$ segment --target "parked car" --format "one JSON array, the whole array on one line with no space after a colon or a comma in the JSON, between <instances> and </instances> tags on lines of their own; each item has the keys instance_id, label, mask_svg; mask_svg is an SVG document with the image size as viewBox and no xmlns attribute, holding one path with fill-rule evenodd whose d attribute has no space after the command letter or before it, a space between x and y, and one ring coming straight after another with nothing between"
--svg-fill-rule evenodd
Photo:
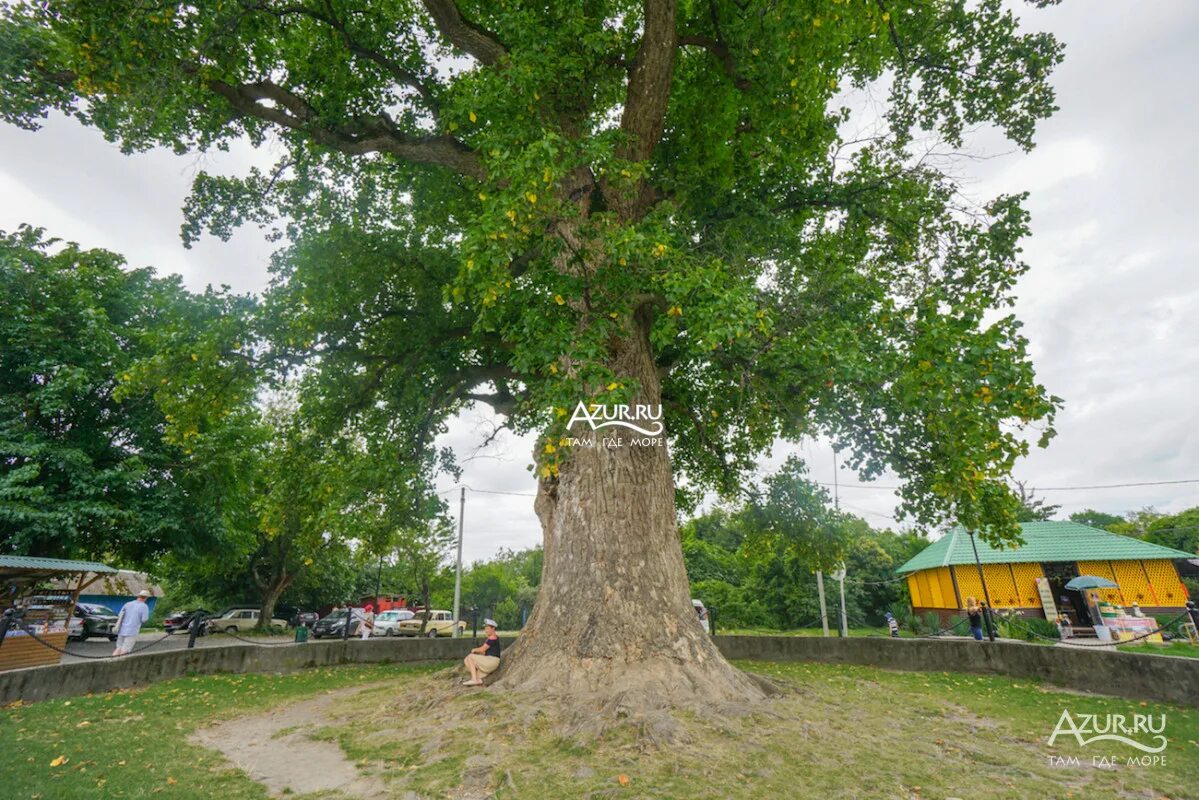
<instances>
[{"instance_id":1,"label":"parked car","mask_svg":"<svg viewBox=\"0 0 1199 800\"><path fill-rule=\"evenodd\" d=\"M238 608L240 609L231 609L220 616L208 620L208 628L210 632L221 632L235 634L253 629L258 623L260 613L259 609ZM287 627L287 620L275 617L271 621L272 626Z\"/></svg>"},{"instance_id":2,"label":"parked car","mask_svg":"<svg viewBox=\"0 0 1199 800\"><path fill-rule=\"evenodd\" d=\"M399 623L413 619L416 615L410 610L405 608L384 611L376 615L374 623L373 636L396 636L400 635L398 627Z\"/></svg>"},{"instance_id":3,"label":"parked car","mask_svg":"<svg viewBox=\"0 0 1199 800\"><path fill-rule=\"evenodd\" d=\"M314 611L307 611L297 610L288 616L288 625L292 627L298 627L302 626L312 628L319 619L319 615Z\"/></svg>"},{"instance_id":4,"label":"parked car","mask_svg":"<svg viewBox=\"0 0 1199 800\"><path fill-rule=\"evenodd\" d=\"M164 629L167 634L189 631L193 619L198 615L202 621L212 616L210 611L202 608L186 611L179 611L173 612L165 617L163 623ZM201 635L206 632L206 626L202 624L200 632Z\"/></svg>"},{"instance_id":5,"label":"parked car","mask_svg":"<svg viewBox=\"0 0 1199 800\"><path fill-rule=\"evenodd\" d=\"M68 622L68 639L74 641L80 641L83 637L84 625L82 617L72 615Z\"/></svg>"},{"instance_id":6,"label":"parked car","mask_svg":"<svg viewBox=\"0 0 1199 800\"><path fill-rule=\"evenodd\" d=\"M710 633L709 615L707 610L701 600L693 599L692 603L698 615L701 624L705 633Z\"/></svg>"},{"instance_id":7,"label":"parked car","mask_svg":"<svg viewBox=\"0 0 1199 800\"><path fill-rule=\"evenodd\" d=\"M114 629L117 619L117 613L105 606L87 603L77 603L73 616L82 620L83 630L78 641L85 641L90 637L104 637L114 642L117 637Z\"/></svg>"},{"instance_id":8,"label":"parked car","mask_svg":"<svg viewBox=\"0 0 1199 800\"><path fill-rule=\"evenodd\" d=\"M423 635L432 638L439 636L449 636L453 634L454 622L452 612L445 610L432 610L428 612L429 617ZM397 623L398 635L403 636L417 636L421 634L423 615L418 615L410 619ZM467 623L462 619L458 624L459 631L464 631Z\"/></svg>"},{"instance_id":9,"label":"parked car","mask_svg":"<svg viewBox=\"0 0 1199 800\"><path fill-rule=\"evenodd\" d=\"M349 611L354 612L355 618L359 618L364 613L364 609L357 608L348 610L344 609L330 613L316 622L312 628L312 636L317 639L328 637L338 638L343 635L343 631ZM354 632L351 628L350 635Z\"/></svg>"}]
</instances>

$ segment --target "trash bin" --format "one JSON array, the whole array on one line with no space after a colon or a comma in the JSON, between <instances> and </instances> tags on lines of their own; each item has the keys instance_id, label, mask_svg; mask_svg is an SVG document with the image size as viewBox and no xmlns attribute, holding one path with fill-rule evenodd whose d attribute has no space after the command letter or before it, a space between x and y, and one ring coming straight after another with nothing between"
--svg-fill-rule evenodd
<instances>
[{"instance_id":1,"label":"trash bin","mask_svg":"<svg viewBox=\"0 0 1199 800\"><path fill-rule=\"evenodd\" d=\"M306 643L308 640L308 628L303 625L298 625L295 630L295 643Z\"/></svg>"}]
</instances>

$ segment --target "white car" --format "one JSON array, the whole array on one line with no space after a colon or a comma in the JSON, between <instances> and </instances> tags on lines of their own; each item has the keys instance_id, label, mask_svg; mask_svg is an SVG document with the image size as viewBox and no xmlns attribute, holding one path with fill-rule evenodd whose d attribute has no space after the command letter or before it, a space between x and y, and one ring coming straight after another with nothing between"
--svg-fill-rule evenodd
<instances>
[{"instance_id":1,"label":"white car","mask_svg":"<svg viewBox=\"0 0 1199 800\"><path fill-rule=\"evenodd\" d=\"M209 632L222 632L232 634L236 634L249 631L257 625L260 614L258 609L229 609L219 616L208 621ZM279 618L273 618L270 623L274 626L287 628L287 621Z\"/></svg>"},{"instance_id":2,"label":"white car","mask_svg":"<svg viewBox=\"0 0 1199 800\"><path fill-rule=\"evenodd\" d=\"M406 608L401 609L392 609L375 614L372 636L400 636L398 626L400 622L414 618L415 613Z\"/></svg>"},{"instance_id":3,"label":"white car","mask_svg":"<svg viewBox=\"0 0 1199 800\"><path fill-rule=\"evenodd\" d=\"M68 639L74 641L82 641L84 638L84 624L82 618L72 615L68 621Z\"/></svg>"}]
</instances>

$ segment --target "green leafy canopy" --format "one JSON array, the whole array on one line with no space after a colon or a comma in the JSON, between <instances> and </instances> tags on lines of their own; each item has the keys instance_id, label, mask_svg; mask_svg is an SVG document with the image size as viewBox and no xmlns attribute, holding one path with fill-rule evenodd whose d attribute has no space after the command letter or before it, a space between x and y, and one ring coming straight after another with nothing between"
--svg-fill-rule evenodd
<instances>
[{"instance_id":1,"label":"green leafy canopy","mask_svg":"<svg viewBox=\"0 0 1199 800\"><path fill-rule=\"evenodd\" d=\"M163 144L179 151L220 147L240 137L281 150L277 167L238 179L201 174L189 203L185 237L227 233L245 221L275 223L291 243L280 256L270 306L280 356L321 364L309 380L309 403L352 426L387 431L419 451L464 403L487 401L506 415L513 429L545 431L538 462L542 480L553 481L569 459L562 419L578 401L656 400L611 357L618 343L649 335L676 469L692 488L735 492L741 476L778 437L831 435L865 478L891 467L904 481L905 509L928 521L948 515L1001 536L1013 532L1017 504L1002 480L1028 445L1022 429L1037 422L1048 439L1058 401L1037 383L1011 305L1028 218L1019 196L998 197L982 208L962 204L953 180L934 161L915 157L914 141L932 135L956 148L970 127L993 124L1024 149L1031 147L1035 124L1055 110L1048 76L1062 49L1049 35L1024 32L1001 0L599 1L219 0L189 4L51 1L10 7L0 23L0 116L28 128L52 108L75 115L132 151ZM853 132L845 97L867 91L888 93L878 131L864 139Z\"/></svg>"}]
</instances>

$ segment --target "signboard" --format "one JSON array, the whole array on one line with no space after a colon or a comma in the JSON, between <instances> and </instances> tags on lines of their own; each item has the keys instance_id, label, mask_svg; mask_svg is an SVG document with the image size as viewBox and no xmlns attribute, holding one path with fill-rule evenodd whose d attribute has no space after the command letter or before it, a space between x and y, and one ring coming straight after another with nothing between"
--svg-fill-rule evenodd
<instances>
[{"instance_id":1,"label":"signboard","mask_svg":"<svg viewBox=\"0 0 1199 800\"><path fill-rule=\"evenodd\" d=\"M1051 587L1047 578L1043 577L1037 577L1035 581L1041 600L1046 619L1055 623L1058 617L1058 612Z\"/></svg>"}]
</instances>

